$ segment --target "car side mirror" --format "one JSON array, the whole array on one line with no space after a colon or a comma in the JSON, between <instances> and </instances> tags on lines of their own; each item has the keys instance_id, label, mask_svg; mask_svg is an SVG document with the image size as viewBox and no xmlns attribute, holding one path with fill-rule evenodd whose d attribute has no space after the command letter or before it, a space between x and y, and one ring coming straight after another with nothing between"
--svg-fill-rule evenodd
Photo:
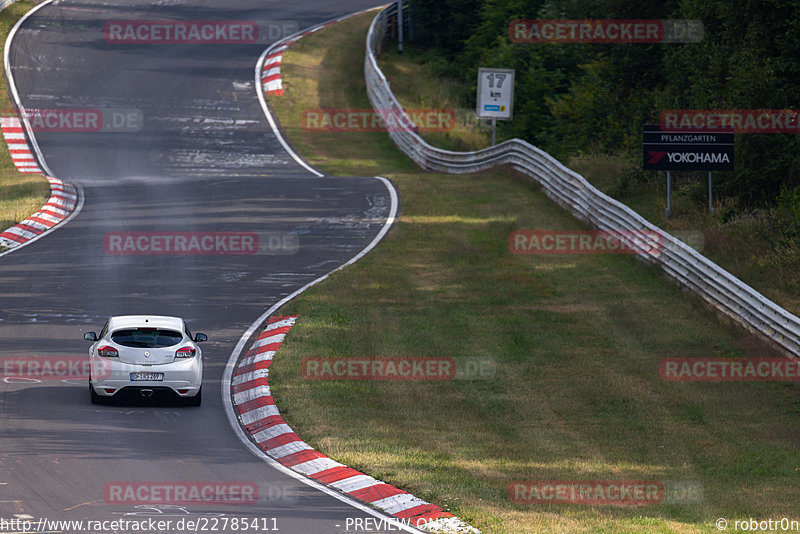
<instances>
[{"instance_id":1,"label":"car side mirror","mask_svg":"<svg viewBox=\"0 0 800 534\"><path fill-rule=\"evenodd\" d=\"M199 342L204 342L208 340L208 338L206 334L202 333L197 333L194 338L194 341Z\"/></svg>"},{"instance_id":2,"label":"car side mirror","mask_svg":"<svg viewBox=\"0 0 800 534\"><path fill-rule=\"evenodd\" d=\"M87 341L97 341L97 336L96 332L90 331L91 332L86 332L84 335L84 339Z\"/></svg>"}]
</instances>

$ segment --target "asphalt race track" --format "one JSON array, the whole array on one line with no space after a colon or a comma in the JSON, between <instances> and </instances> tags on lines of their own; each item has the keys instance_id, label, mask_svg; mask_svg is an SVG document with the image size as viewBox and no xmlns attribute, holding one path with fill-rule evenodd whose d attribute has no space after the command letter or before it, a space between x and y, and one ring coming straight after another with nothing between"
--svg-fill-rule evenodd
<instances>
[{"instance_id":1,"label":"asphalt race track","mask_svg":"<svg viewBox=\"0 0 800 534\"><path fill-rule=\"evenodd\" d=\"M84 380L8 380L0 385L0 519L19 517L98 520L131 519L267 518L260 526L276 527L283 533L344 533L347 519L375 516L288 476L247 451L227 421L219 386L227 360L243 332L268 308L297 289L349 260L371 242L389 216L390 196L385 184L375 178L314 177L282 151L260 108L253 82L255 62L275 36L254 44L110 44L102 37L105 22L116 20L247 20L268 28L270 23L289 21L302 28L372 6L373 1L317 0L294 2L267 0L185 0L90 2L60 0L42 8L21 25L9 54L22 105L27 108L123 109L133 121L102 131L38 131L35 139L53 175L83 188L84 208L66 226L0 260L0 357L74 357L86 355L85 330L99 330L109 315L151 313L183 316L193 331L207 332L203 407L195 408L162 403L133 402L93 406ZM253 232L260 235L298 235L297 249L262 250L260 254L110 254L105 236L120 232ZM259 489L258 502L240 505L209 503L151 506L109 504L103 493L108 483L202 481L255 483Z\"/></svg>"}]
</instances>

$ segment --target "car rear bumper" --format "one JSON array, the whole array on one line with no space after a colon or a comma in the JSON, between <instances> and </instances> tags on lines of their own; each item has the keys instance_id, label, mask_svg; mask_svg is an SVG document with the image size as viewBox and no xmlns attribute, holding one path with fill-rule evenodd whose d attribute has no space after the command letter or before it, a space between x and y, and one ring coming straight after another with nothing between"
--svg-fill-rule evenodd
<instances>
[{"instance_id":1,"label":"car rear bumper","mask_svg":"<svg viewBox=\"0 0 800 534\"><path fill-rule=\"evenodd\" d=\"M196 357L182 361L176 361L169 364L148 366L121 363L108 358L104 358L102 364L92 365L91 383L96 395L111 397L123 390L131 391L171 389L175 394L181 397L192 397L197 394L202 384L203 361ZM134 381L130 379L133 372L152 372L163 373L163 380L153 381ZM94 372L98 369L102 370L101 376Z\"/></svg>"}]
</instances>

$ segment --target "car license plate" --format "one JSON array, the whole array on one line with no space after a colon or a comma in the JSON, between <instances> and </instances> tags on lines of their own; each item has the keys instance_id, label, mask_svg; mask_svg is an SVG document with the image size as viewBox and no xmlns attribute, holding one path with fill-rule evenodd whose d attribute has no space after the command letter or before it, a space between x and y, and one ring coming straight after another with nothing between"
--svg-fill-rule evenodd
<instances>
[{"instance_id":1,"label":"car license plate","mask_svg":"<svg viewBox=\"0 0 800 534\"><path fill-rule=\"evenodd\" d=\"M140 372L131 372L130 375L130 381L163 381L164 373Z\"/></svg>"}]
</instances>

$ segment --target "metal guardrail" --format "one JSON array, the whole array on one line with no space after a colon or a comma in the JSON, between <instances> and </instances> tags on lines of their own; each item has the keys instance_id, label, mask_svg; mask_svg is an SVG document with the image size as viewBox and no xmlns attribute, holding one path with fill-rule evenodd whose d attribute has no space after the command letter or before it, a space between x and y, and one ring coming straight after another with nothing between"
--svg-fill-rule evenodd
<instances>
[{"instance_id":1,"label":"metal guardrail","mask_svg":"<svg viewBox=\"0 0 800 534\"><path fill-rule=\"evenodd\" d=\"M634 243L629 243L641 259L660 266L668 275L703 298L708 304L754 333L762 336L783 352L794 357L800 357L800 319L767 298L681 241L652 224L625 205L600 192L585 179L546 153L523 140L513 139L487 149L469 152L455 152L439 149L427 143L411 129L391 128L389 134L397 146L425 170L452 173L473 173L506 164L536 180L550 198L577 217L601 230L652 236L647 246L642 247ZM366 45L365 76L368 95L373 107L385 113L405 114L377 63L375 55L380 52L385 33L386 19L394 7L380 11L370 26Z\"/></svg>"}]
</instances>

